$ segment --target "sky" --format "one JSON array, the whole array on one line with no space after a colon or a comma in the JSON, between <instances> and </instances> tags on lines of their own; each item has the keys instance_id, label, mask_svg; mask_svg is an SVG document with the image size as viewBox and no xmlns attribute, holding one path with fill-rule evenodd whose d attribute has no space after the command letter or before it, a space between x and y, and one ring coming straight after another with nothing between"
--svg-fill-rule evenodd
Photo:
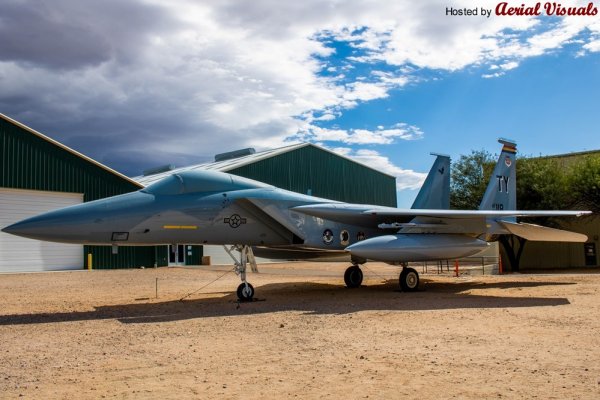
<instances>
[{"instance_id":1,"label":"sky","mask_svg":"<svg viewBox=\"0 0 600 400\"><path fill-rule=\"evenodd\" d=\"M440 1L306 0L299 2L267 0L242 1L24 0L3 0L0 17L0 112L23 123L126 175L137 176L145 169L166 164L183 166L212 160L219 153L252 146L258 151L304 141L315 143L397 177L398 205L409 208L434 159L429 152L448 154L455 160L473 150L499 151L498 137L516 140L520 154L537 156L600 149L600 15L558 16L542 12L536 16L504 16L494 14L499 1ZM478 15L446 15L448 8L478 10ZM590 1L561 1L562 6L587 6ZM507 5L533 7L538 2L518 0ZM481 9L491 10L491 16L482 16Z\"/></svg>"}]
</instances>

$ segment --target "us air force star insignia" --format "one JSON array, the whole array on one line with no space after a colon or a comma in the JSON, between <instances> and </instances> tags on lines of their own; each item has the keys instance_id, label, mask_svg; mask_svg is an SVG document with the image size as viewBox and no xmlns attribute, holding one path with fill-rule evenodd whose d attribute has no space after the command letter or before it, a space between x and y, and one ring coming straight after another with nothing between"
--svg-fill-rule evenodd
<instances>
[{"instance_id":1,"label":"us air force star insignia","mask_svg":"<svg viewBox=\"0 0 600 400\"><path fill-rule=\"evenodd\" d=\"M241 216L237 214L233 214L228 218L224 218L224 223L228 223L231 228L236 228L243 224L246 224L247 221L246 218L242 218Z\"/></svg>"}]
</instances>

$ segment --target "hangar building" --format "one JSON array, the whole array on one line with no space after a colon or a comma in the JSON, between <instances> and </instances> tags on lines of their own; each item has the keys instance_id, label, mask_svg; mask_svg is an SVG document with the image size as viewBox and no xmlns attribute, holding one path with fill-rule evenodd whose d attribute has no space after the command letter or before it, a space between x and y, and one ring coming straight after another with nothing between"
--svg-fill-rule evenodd
<instances>
[{"instance_id":1,"label":"hangar building","mask_svg":"<svg viewBox=\"0 0 600 400\"><path fill-rule=\"evenodd\" d=\"M214 169L254 179L289 190L337 200L391 206L396 206L396 178L314 145L304 143L252 154L228 153L220 156L217 161L154 174L132 179L0 113L0 227L51 209L134 191L165 176L182 170L197 169ZM0 232L0 272L7 272L79 269L86 267L88 253L93 254L93 268L126 268L143 266L192 265L201 264L202 246L150 246L134 247L120 246L118 254L112 255L110 246L85 246L50 243L20 238Z\"/></svg>"}]
</instances>

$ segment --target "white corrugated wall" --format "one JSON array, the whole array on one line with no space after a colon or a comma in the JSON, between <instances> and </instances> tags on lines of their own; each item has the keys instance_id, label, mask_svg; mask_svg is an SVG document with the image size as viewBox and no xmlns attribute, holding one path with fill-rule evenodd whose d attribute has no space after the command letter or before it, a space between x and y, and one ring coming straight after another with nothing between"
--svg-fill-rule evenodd
<instances>
[{"instance_id":1,"label":"white corrugated wall","mask_svg":"<svg viewBox=\"0 0 600 400\"><path fill-rule=\"evenodd\" d=\"M63 244L28 239L0 232L0 272L22 272L79 269L83 268L83 249L81 245ZM48 211L67 206L82 203L84 195L73 193L66 193L0 188L0 229L29 217Z\"/></svg>"}]
</instances>

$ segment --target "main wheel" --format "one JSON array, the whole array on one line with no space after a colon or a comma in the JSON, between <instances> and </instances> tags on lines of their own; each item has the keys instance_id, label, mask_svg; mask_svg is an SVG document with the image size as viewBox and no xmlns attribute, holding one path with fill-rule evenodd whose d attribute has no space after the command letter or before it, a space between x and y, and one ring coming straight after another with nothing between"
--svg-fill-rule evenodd
<instances>
[{"instance_id":1,"label":"main wheel","mask_svg":"<svg viewBox=\"0 0 600 400\"><path fill-rule=\"evenodd\" d=\"M399 283L402 290L407 292L414 291L418 290L419 280L419 276L416 270L412 268L404 268L400 274L399 279Z\"/></svg>"},{"instance_id":2,"label":"main wheel","mask_svg":"<svg viewBox=\"0 0 600 400\"><path fill-rule=\"evenodd\" d=\"M254 293L254 289L252 285L248 283L242 283L238 286L237 291L237 295L240 302L247 302L252 301Z\"/></svg>"},{"instance_id":3,"label":"main wheel","mask_svg":"<svg viewBox=\"0 0 600 400\"><path fill-rule=\"evenodd\" d=\"M344 275L344 279L345 283L348 288L358 288L362 284L363 276L362 270L357 266L354 265L347 268Z\"/></svg>"}]
</instances>

